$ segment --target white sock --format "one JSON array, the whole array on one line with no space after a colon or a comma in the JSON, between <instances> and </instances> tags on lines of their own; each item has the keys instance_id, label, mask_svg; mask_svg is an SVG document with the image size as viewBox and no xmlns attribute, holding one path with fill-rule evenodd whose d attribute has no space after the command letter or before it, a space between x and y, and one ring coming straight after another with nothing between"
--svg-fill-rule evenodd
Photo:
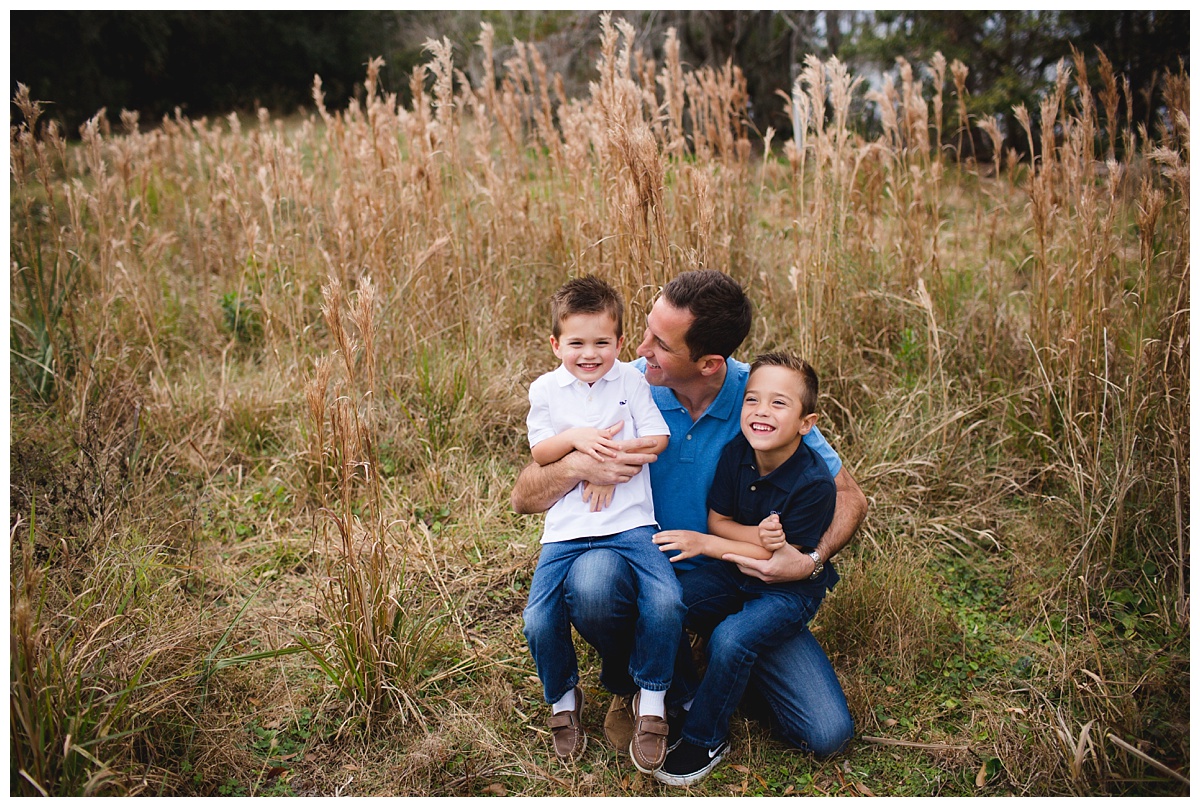
<instances>
[{"instance_id":1,"label":"white sock","mask_svg":"<svg viewBox=\"0 0 1200 807\"><path fill-rule=\"evenodd\" d=\"M652 715L660 717L665 717L665 701L666 691L652 691L642 688L640 691L638 703L638 716L648 715Z\"/></svg>"},{"instance_id":2,"label":"white sock","mask_svg":"<svg viewBox=\"0 0 1200 807\"><path fill-rule=\"evenodd\" d=\"M576 707L575 688L571 688L560 700L552 705L552 714L556 714L561 712L574 710Z\"/></svg>"},{"instance_id":3,"label":"white sock","mask_svg":"<svg viewBox=\"0 0 1200 807\"><path fill-rule=\"evenodd\" d=\"M689 711L694 702L694 698L682 704L682 709L685 711Z\"/></svg>"}]
</instances>

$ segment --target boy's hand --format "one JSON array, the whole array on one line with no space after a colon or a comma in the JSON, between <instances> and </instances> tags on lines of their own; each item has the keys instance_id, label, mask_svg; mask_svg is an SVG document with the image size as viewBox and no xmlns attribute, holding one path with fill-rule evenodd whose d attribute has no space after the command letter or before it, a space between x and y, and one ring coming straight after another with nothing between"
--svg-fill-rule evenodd
<instances>
[{"instance_id":1,"label":"boy's hand","mask_svg":"<svg viewBox=\"0 0 1200 807\"><path fill-rule=\"evenodd\" d=\"M669 530L656 533L653 537L653 542L658 545L661 551L678 550L679 554L670 558L671 562L698 556L703 554L703 546L706 534L688 530Z\"/></svg>"},{"instance_id":2,"label":"boy's hand","mask_svg":"<svg viewBox=\"0 0 1200 807\"><path fill-rule=\"evenodd\" d=\"M772 513L759 524L758 536L760 545L771 552L783 547L787 542L778 514Z\"/></svg>"},{"instance_id":3,"label":"boy's hand","mask_svg":"<svg viewBox=\"0 0 1200 807\"><path fill-rule=\"evenodd\" d=\"M591 506L590 508L591 512L597 512L609 506L612 501L615 489L615 485L595 485L589 482L585 482L582 491L582 497L585 502L590 502Z\"/></svg>"},{"instance_id":4,"label":"boy's hand","mask_svg":"<svg viewBox=\"0 0 1200 807\"><path fill-rule=\"evenodd\" d=\"M586 428L572 429L572 444L575 449L599 461L615 458L621 450L621 446L611 438L620 431L624 424L620 422L604 429Z\"/></svg>"}]
</instances>

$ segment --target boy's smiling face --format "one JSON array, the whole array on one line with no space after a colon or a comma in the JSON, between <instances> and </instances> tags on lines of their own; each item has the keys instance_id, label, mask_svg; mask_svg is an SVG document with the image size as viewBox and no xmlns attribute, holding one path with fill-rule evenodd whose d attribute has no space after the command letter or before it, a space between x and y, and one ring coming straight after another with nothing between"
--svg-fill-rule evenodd
<instances>
[{"instance_id":1,"label":"boy's smiling face","mask_svg":"<svg viewBox=\"0 0 1200 807\"><path fill-rule=\"evenodd\" d=\"M551 338L551 343L555 356L561 360L568 371L576 378L590 384L604 377L614 366L624 337L618 337L616 321L609 312L570 314L563 318L560 325L560 336Z\"/></svg>"},{"instance_id":2,"label":"boy's smiling face","mask_svg":"<svg viewBox=\"0 0 1200 807\"><path fill-rule=\"evenodd\" d=\"M762 366L753 371L748 380L741 415L741 431L758 454L776 455L780 460L792 454L805 434L809 433L817 418L817 413L805 414L802 402L804 383L799 373L785 367L775 366Z\"/></svg>"}]
</instances>

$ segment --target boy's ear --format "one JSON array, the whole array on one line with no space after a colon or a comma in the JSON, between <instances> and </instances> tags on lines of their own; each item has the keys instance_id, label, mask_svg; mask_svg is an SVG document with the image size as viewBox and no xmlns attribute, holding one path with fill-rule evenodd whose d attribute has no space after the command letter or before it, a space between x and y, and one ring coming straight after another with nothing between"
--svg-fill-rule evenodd
<instances>
[{"instance_id":1,"label":"boy's ear","mask_svg":"<svg viewBox=\"0 0 1200 807\"><path fill-rule=\"evenodd\" d=\"M561 358L559 342L555 336L551 335L550 338L550 343L553 351L556 357Z\"/></svg>"},{"instance_id":2,"label":"boy's ear","mask_svg":"<svg viewBox=\"0 0 1200 807\"><path fill-rule=\"evenodd\" d=\"M814 412L802 418L800 422L799 433L802 436L807 434L815 424L820 414Z\"/></svg>"}]
</instances>

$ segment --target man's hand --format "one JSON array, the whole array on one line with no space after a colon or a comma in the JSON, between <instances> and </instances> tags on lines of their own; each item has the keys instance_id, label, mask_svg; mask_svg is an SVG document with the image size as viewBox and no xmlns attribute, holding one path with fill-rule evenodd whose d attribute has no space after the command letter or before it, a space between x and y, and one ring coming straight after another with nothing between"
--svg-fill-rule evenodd
<instances>
[{"instance_id":1,"label":"man's hand","mask_svg":"<svg viewBox=\"0 0 1200 807\"><path fill-rule=\"evenodd\" d=\"M679 554L669 558L673 562L702 555L705 541L710 537L706 534L688 530L669 530L656 533L653 537L653 542L658 545L661 551L678 550Z\"/></svg>"},{"instance_id":2,"label":"man's hand","mask_svg":"<svg viewBox=\"0 0 1200 807\"><path fill-rule=\"evenodd\" d=\"M772 512L769 516L760 522L758 536L760 545L773 552L786 544L786 537L781 525L779 517L777 513Z\"/></svg>"},{"instance_id":3,"label":"man's hand","mask_svg":"<svg viewBox=\"0 0 1200 807\"><path fill-rule=\"evenodd\" d=\"M612 502L616 486L614 485L595 485L590 482L585 482L583 487L582 494L583 501L590 503L590 512L597 512L608 507Z\"/></svg>"},{"instance_id":4,"label":"man's hand","mask_svg":"<svg viewBox=\"0 0 1200 807\"><path fill-rule=\"evenodd\" d=\"M642 466L657 459L655 454L636 453L635 449L652 447L655 442L647 437L621 442L626 447L611 459L601 463L577 451L573 451L560 460L545 466L531 462L519 475L511 495L511 505L516 512L528 514L544 512L581 482L585 481L597 485L615 485L628 481L641 471Z\"/></svg>"},{"instance_id":5,"label":"man's hand","mask_svg":"<svg viewBox=\"0 0 1200 807\"><path fill-rule=\"evenodd\" d=\"M769 583L796 581L808 579L812 574L815 565L813 559L793 545L787 544L781 548L774 551L771 558L764 561L732 553L723 555L722 559L736 564L743 573Z\"/></svg>"}]
</instances>

